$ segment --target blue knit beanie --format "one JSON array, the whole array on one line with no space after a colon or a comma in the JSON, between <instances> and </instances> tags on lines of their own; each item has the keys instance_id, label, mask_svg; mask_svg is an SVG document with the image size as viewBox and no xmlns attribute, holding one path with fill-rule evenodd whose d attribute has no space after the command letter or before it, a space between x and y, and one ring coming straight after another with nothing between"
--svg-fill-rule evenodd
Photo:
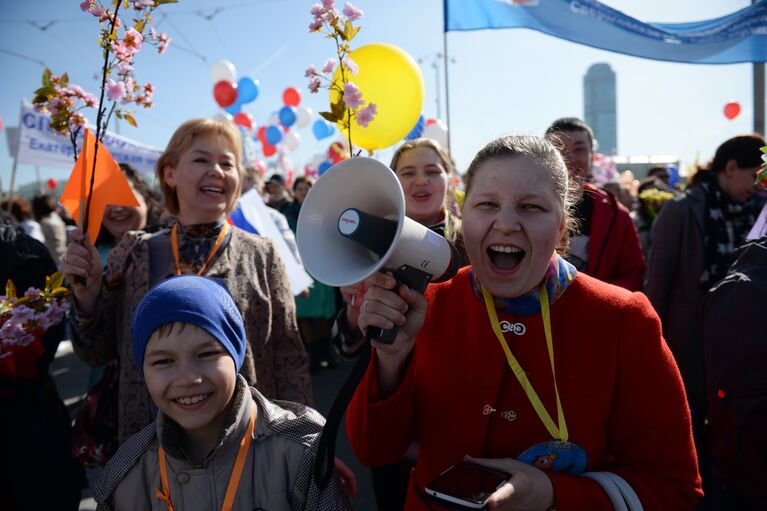
<instances>
[{"instance_id":1,"label":"blue knit beanie","mask_svg":"<svg viewBox=\"0 0 767 511\"><path fill-rule=\"evenodd\" d=\"M193 324L207 331L221 343L234 359L237 372L241 368L246 352L246 336L242 317L224 284L208 278L191 275L181 275L168 278L155 286L145 295L135 310L131 327L134 358L139 371L143 374L143 362L147 344L152 334L161 326L168 323L179 322Z\"/></svg>"}]
</instances>

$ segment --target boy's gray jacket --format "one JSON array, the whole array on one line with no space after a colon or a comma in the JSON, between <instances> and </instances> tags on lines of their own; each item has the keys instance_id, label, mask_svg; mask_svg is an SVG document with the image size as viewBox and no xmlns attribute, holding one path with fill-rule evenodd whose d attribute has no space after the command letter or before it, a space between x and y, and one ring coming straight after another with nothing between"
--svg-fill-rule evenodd
<instances>
[{"instance_id":1,"label":"boy's gray jacket","mask_svg":"<svg viewBox=\"0 0 767 511\"><path fill-rule=\"evenodd\" d=\"M256 403L257 413L251 446L235 498L233 509L249 511L318 510L347 510L351 508L338 476L334 475L328 487L320 493L313 479L313 465L324 418L316 411L306 406L290 402L268 400L256 390L248 387L244 379L238 375L234 404L218 445L207 457L200 469L187 460L180 447L178 426L159 412L157 420L126 441L107 465L94 490L94 497L98 504L98 510L167 511L166 504L156 495L161 486L157 451L160 441L166 452L170 496L174 511L218 511L221 507L242 436L246 433L252 411L252 402Z\"/></svg>"}]
</instances>

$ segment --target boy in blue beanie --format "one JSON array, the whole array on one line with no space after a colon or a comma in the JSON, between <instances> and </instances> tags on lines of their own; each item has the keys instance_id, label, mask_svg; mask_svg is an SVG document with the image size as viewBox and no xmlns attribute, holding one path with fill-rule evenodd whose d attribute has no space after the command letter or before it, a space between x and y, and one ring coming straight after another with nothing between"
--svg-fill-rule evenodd
<instances>
[{"instance_id":1,"label":"boy in blue beanie","mask_svg":"<svg viewBox=\"0 0 767 511\"><path fill-rule=\"evenodd\" d=\"M159 411L155 421L123 444L104 470L94 492L99 510L213 510L252 509L277 510L351 509L337 473L325 490L320 492L311 476L317 445L324 420L315 410L296 403L269 401L237 374L244 360L247 343L242 318L227 290L211 279L189 275L168 278L150 290L137 307L132 321L132 336L134 355L150 394Z\"/></svg>"}]
</instances>

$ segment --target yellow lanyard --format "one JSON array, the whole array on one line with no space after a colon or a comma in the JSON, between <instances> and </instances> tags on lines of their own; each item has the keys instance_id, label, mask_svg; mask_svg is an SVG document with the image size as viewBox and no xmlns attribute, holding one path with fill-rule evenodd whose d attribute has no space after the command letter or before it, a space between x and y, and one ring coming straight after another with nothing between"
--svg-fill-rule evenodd
<instances>
[{"instance_id":1,"label":"yellow lanyard","mask_svg":"<svg viewBox=\"0 0 767 511\"><path fill-rule=\"evenodd\" d=\"M204 274L212 260L217 253L230 229L229 224L225 223L219 233L215 242L209 253L205 262L195 275L199 276ZM172 250L176 271L176 275L181 275L178 238L178 224L175 224L172 229L171 234L171 240Z\"/></svg>"},{"instance_id":2,"label":"yellow lanyard","mask_svg":"<svg viewBox=\"0 0 767 511\"><path fill-rule=\"evenodd\" d=\"M248 455L249 447L253 434L256 411L255 403L253 403L249 426L241 441L237 456L230 477L221 510L224 511L232 511L234 500L247 456ZM156 490L156 497L165 502L168 511L174 511L170 497L167 473L166 455L164 449L159 447L158 452L162 489Z\"/></svg>"},{"instance_id":3,"label":"yellow lanyard","mask_svg":"<svg viewBox=\"0 0 767 511\"><path fill-rule=\"evenodd\" d=\"M540 300L545 333L555 390L558 419L558 426L554 424L553 420L533 388L525 373L511 351L504 337L499 324L493 299L489 292L483 286L482 291L492 329L499 340L507 358L508 364L517 378L537 414L552 437L566 443L569 436L558 391L556 380L548 297L544 283L539 290L539 300Z\"/></svg>"}]
</instances>

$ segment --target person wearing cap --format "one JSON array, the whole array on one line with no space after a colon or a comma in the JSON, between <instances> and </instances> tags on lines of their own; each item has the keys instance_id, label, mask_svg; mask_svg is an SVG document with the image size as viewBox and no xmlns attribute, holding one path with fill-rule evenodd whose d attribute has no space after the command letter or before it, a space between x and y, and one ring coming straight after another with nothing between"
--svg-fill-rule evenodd
<instances>
[{"instance_id":1,"label":"person wearing cap","mask_svg":"<svg viewBox=\"0 0 767 511\"><path fill-rule=\"evenodd\" d=\"M312 479L312 467L324 419L318 412L301 404L285 401L274 403L248 384L238 373L245 358L247 342L242 317L224 284L205 277L184 275L169 278L152 288L135 309L131 328L133 353L150 395L159 411L156 420L124 443L105 468L94 491L99 510L166 510L257 509L280 510L351 509L338 475L334 474L329 485L321 492Z\"/></svg>"},{"instance_id":2,"label":"person wearing cap","mask_svg":"<svg viewBox=\"0 0 767 511\"><path fill-rule=\"evenodd\" d=\"M285 187L285 178L279 174L274 174L266 181L266 188L269 194L268 206L282 213L287 206L291 203L292 199L290 194Z\"/></svg>"}]
</instances>

